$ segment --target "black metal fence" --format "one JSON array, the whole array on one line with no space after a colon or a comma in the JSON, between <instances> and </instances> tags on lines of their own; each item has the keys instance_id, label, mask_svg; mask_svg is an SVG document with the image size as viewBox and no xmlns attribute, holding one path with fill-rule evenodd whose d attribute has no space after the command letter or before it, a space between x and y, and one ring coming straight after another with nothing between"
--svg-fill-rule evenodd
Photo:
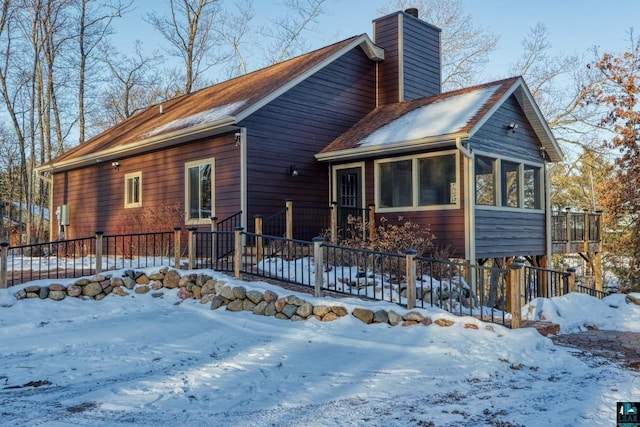
<instances>
[{"instance_id":1,"label":"black metal fence","mask_svg":"<svg viewBox=\"0 0 640 427\"><path fill-rule=\"evenodd\" d=\"M531 266L524 266L524 301L527 303L538 297L548 298L565 295L569 292L569 283L570 273L557 271Z\"/></svg>"},{"instance_id":2,"label":"black metal fence","mask_svg":"<svg viewBox=\"0 0 640 427\"><path fill-rule=\"evenodd\" d=\"M111 235L104 235L102 238L102 261L101 270L110 270L122 268L144 268L171 264L175 253L174 240L174 232L154 232L150 233L142 233Z\"/></svg>"}]
</instances>

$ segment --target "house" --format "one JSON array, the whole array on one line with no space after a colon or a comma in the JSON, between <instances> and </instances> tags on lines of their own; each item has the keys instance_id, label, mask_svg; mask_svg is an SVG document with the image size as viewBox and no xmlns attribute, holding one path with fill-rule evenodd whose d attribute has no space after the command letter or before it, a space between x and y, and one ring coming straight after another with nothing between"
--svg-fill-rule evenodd
<instances>
[{"instance_id":1,"label":"house","mask_svg":"<svg viewBox=\"0 0 640 427\"><path fill-rule=\"evenodd\" d=\"M6 241L12 246L29 243L27 237L37 238L38 236L48 238L49 222L49 212L47 208L42 209L36 205L32 205L28 206L24 203L16 201L2 201L0 204L0 234L2 237L2 241ZM30 233L26 233L28 228L30 228Z\"/></svg>"},{"instance_id":2,"label":"house","mask_svg":"<svg viewBox=\"0 0 640 427\"><path fill-rule=\"evenodd\" d=\"M376 215L393 219L400 216L428 225L442 246L451 245L458 257L474 260L523 256L541 260L551 251L547 164L561 159L563 154L521 76L445 93L440 92L440 30L418 18L416 9L407 9L373 20L373 39L364 33L283 62L147 108L40 167L38 172L51 183L51 208L60 206L68 215L68 221L60 227L68 238L92 235L97 229L115 232L138 231L140 224L132 219L148 210L178 212L173 225L209 228L212 216L223 219L241 212L241 225L252 231L254 215L267 215L281 209L286 198L299 204L328 206L334 200L339 208L375 206ZM54 240L60 231L52 230Z\"/></svg>"}]
</instances>

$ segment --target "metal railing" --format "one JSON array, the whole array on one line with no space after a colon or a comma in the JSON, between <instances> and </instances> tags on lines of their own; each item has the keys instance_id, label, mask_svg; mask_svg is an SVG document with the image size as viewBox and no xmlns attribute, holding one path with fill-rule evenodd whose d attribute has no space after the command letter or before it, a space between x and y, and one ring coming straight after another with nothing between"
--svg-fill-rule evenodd
<instances>
[{"instance_id":1,"label":"metal railing","mask_svg":"<svg viewBox=\"0 0 640 427\"><path fill-rule=\"evenodd\" d=\"M524 302L527 303L538 297L548 298L565 295L569 292L569 283L570 273L530 266L526 265L524 268Z\"/></svg>"},{"instance_id":2,"label":"metal railing","mask_svg":"<svg viewBox=\"0 0 640 427\"><path fill-rule=\"evenodd\" d=\"M398 279L405 275L406 267L405 255L388 253L364 249L347 247L328 244L323 244L323 289L342 294L358 296L401 304L406 304L406 289L404 296Z\"/></svg>"},{"instance_id":3,"label":"metal railing","mask_svg":"<svg viewBox=\"0 0 640 427\"><path fill-rule=\"evenodd\" d=\"M602 216L601 212L572 212L568 209L564 212L552 213L552 241L557 243L572 242L600 242L602 237L601 230L601 220Z\"/></svg>"},{"instance_id":4,"label":"metal railing","mask_svg":"<svg viewBox=\"0 0 640 427\"><path fill-rule=\"evenodd\" d=\"M143 268L167 265L171 264L175 253L174 246L174 232L153 232L151 233L142 233L111 235L106 235L102 236L102 263L100 267L101 271L123 268Z\"/></svg>"},{"instance_id":5,"label":"metal railing","mask_svg":"<svg viewBox=\"0 0 640 427\"><path fill-rule=\"evenodd\" d=\"M310 241L325 231L330 229L331 225L331 206L296 206L293 210L293 237L299 240L303 240Z\"/></svg>"}]
</instances>

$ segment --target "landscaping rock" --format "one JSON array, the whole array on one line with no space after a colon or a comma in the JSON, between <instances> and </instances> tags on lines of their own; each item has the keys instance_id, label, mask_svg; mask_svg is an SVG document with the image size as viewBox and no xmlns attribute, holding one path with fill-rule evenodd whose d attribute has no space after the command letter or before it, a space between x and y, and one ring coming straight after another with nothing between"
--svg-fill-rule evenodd
<instances>
[{"instance_id":1,"label":"landscaping rock","mask_svg":"<svg viewBox=\"0 0 640 427\"><path fill-rule=\"evenodd\" d=\"M79 279L74 282L74 285L79 286L85 286L90 283L90 280L85 278L81 278L83 279Z\"/></svg>"},{"instance_id":2,"label":"landscaping rock","mask_svg":"<svg viewBox=\"0 0 640 427\"><path fill-rule=\"evenodd\" d=\"M194 298L199 299L201 299L202 298L201 287L197 285L194 285L190 290L192 293Z\"/></svg>"},{"instance_id":3,"label":"landscaping rock","mask_svg":"<svg viewBox=\"0 0 640 427\"><path fill-rule=\"evenodd\" d=\"M26 298L27 292L23 289L22 289L13 294L14 296L17 300L21 300Z\"/></svg>"},{"instance_id":4,"label":"landscaping rock","mask_svg":"<svg viewBox=\"0 0 640 427\"><path fill-rule=\"evenodd\" d=\"M296 312L298 308L299 307L293 304L286 304L282 310L282 312L287 318L291 318Z\"/></svg>"},{"instance_id":5,"label":"landscaping rock","mask_svg":"<svg viewBox=\"0 0 640 427\"><path fill-rule=\"evenodd\" d=\"M113 294L121 296L127 296L130 294L121 287L114 287L112 291Z\"/></svg>"},{"instance_id":6,"label":"landscaping rock","mask_svg":"<svg viewBox=\"0 0 640 427\"><path fill-rule=\"evenodd\" d=\"M95 294L94 299L97 301L99 301L105 298L107 296L104 293L100 293L96 295Z\"/></svg>"},{"instance_id":7,"label":"landscaping rock","mask_svg":"<svg viewBox=\"0 0 640 427\"><path fill-rule=\"evenodd\" d=\"M211 310L215 310L219 308L224 305L225 300L222 296L218 295L214 295L211 301Z\"/></svg>"},{"instance_id":8,"label":"landscaping rock","mask_svg":"<svg viewBox=\"0 0 640 427\"><path fill-rule=\"evenodd\" d=\"M78 285L70 285L67 289L67 295L71 297L77 297L81 295L82 293L82 287Z\"/></svg>"},{"instance_id":9,"label":"landscaping rock","mask_svg":"<svg viewBox=\"0 0 640 427\"><path fill-rule=\"evenodd\" d=\"M233 290L230 286L225 286L220 289L218 294L222 297L228 300L235 300L235 298Z\"/></svg>"},{"instance_id":10,"label":"landscaping rock","mask_svg":"<svg viewBox=\"0 0 640 427\"><path fill-rule=\"evenodd\" d=\"M182 277L181 277L179 281L178 282L178 287L187 287L190 285L188 284L193 284L195 283L194 279L192 275L186 275Z\"/></svg>"},{"instance_id":11,"label":"landscaping rock","mask_svg":"<svg viewBox=\"0 0 640 427\"><path fill-rule=\"evenodd\" d=\"M201 292L203 296L216 293L216 288L215 290L216 283L215 281L210 279L211 280L206 281L202 287Z\"/></svg>"},{"instance_id":12,"label":"landscaping rock","mask_svg":"<svg viewBox=\"0 0 640 427\"><path fill-rule=\"evenodd\" d=\"M52 284L48 286L48 287L50 291L66 291L66 287L60 284Z\"/></svg>"},{"instance_id":13,"label":"landscaping rock","mask_svg":"<svg viewBox=\"0 0 640 427\"><path fill-rule=\"evenodd\" d=\"M142 285L143 286L139 286L134 289L135 293L140 294L145 294L150 291L150 288L148 286Z\"/></svg>"},{"instance_id":14,"label":"landscaping rock","mask_svg":"<svg viewBox=\"0 0 640 427\"><path fill-rule=\"evenodd\" d=\"M39 286L29 285L31 286L27 286L24 288L25 292L30 293L38 293L40 292L40 288Z\"/></svg>"},{"instance_id":15,"label":"landscaping rock","mask_svg":"<svg viewBox=\"0 0 640 427\"><path fill-rule=\"evenodd\" d=\"M255 304L256 304L260 303L263 299L263 293L259 291L255 290L251 290L246 292L246 298L248 299Z\"/></svg>"},{"instance_id":16,"label":"landscaping rock","mask_svg":"<svg viewBox=\"0 0 640 427\"><path fill-rule=\"evenodd\" d=\"M275 307L277 312L282 312L287 303L285 298L278 298L275 302Z\"/></svg>"},{"instance_id":17,"label":"landscaping rock","mask_svg":"<svg viewBox=\"0 0 640 427\"><path fill-rule=\"evenodd\" d=\"M339 317L343 317L347 315L348 313L347 309L345 307L341 306L332 306L331 309L331 311Z\"/></svg>"},{"instance_id":18,"label":"landscaping rock","mask_svg":"<svg viewBox=\"0 0 640 427\"><path fill-rule=\"evenodd\" d=\"M66 296L66 292L61 290L50 290L49 294L49 298L55 301L59 301L63 300Z\"/></svg>"},{"instance_id":19,"label":"landscaping rock","mask_svg":"<svg viewBox=\"0 0 640 427\"><path fill-rule=\"evenodd\" d=\"M243 311L253 311L256 305L255 303L248 299L244 299L242 303L242 307Z\"/></svg>"},{"instance_id":20,"label":"landscaping rock","mask_svg":"<svg viewBox=\"0 0 640 427\"><path fill-rule=\"evenodd\" d=\"M625 298L625 301L627 304L631 304L640 305L640 297L639 297L636 295L627 294Z\"/></svg>"},{"instance_id":21,"label":"landscaping rock","mask_svg":"<svg viewBox=\"0 0 640 427\"><path fill-rule=\"evenodd\" d=\"M427 317L425 317L420 323L425 326L428 326L432 324L433 322L431 318Z\"/></svg>"},{"instance_id":22,"label":"landscaping rock","mask_svg":"<svg viewBox=\"0 0 640 427\"><path fill-rule=\"evenodd\" d=\"M265 301L261 301L254 307L253 312L254 314L259 315L264 315L265 313L266 307L270 304Z\"/></svg>"},{"instance_id":23,"label":"landscaping rock","mask_svg":"<svg viewBox=\"0 0 640 427\"><path fill-rule=\"evenodd\" d=\"M263 294L263 299L268 303L277 301L278 297L278 295L274 292L270 290L266 290Z\"/></svg>"},{"instance_id":24,"label":"landscaping rock","mask_svg":"<svg viewBox=\"0 0 640 427\"><path fill-rule=\"evenodd\" d=\"M296 312L296 314L304 318L306 318L313 314L313 305L307 302L306 302L299 306Z\"/></svg>"},{"instance_id":25,"label":"landscaping rock","mask_svg":"<svg viewBox=\"0 0 640 427\"><path fill-rule=\"evenodd\" d=\"M286 301L288 305L289 304L294 305L298 307L304 304L306 302L305 301L296 296L292 295L290 295L286 297Z\"/></svg>"},{"instance_id":26,"label":"landscaping rock","mask_svg":"<svg viewBox=\"0 0 640 427\"><path fill-rule=\"evenodd\" d=\"M414 320L406 320L402 322L402 326L404 327L413 326L418 324L420 323Z\"/></svg>"},{"instance_id":27,"label":"landscaping rock","mask_svg":"<svg viewBox=\"0 0 640 427\"><path fill-rule=\"evenodd\" d=\"M340 316L339 316L334 312L333 311L326 314L326 315L322 317L322 322L329 322L337 320Z\"/></svg>"},{"instance_id":28,"label":"landscaping rock","mask_svg":"<svg viewBox=\"0 0 640 427\"><path fill-rule=\"evenodd\" d=\"M99 294L102 293L102 287L100 283L96 282L91 282L82 288L82 295L90 297L94 297Z\"/></svg>"},{"instance_id":29,"label":"landscaping rock","mask_svg":"<svg viewBox=\"0 0 640 427\"><path fill-rule=\"evenodd\" d=\"M242 311L243 309L243 300L236 299L229 302L227 306L227 310L230 311Z\"/></svg>"},{"instance_id":30,"label":"landscaping rock","mask_svg":"<svg viewBox=\"0 0 640 427\"><path fill-rule=\"evenodd\" d=\"M152 281L163 281L165 276L163 273L159 272L149 275L149 279Z\"/></svg>"},{"instance_id":31,"label":"landscaping rock","mask_svg":"<svg viewBox=\"0 0 640 427\"><path fill-rule=\"evenodd\" d=\"M388 317L388 323L392 326L396 326L402 322L402 316L401 316L397 313L393 311L390 311L387 313Z\"/></svg>"},{"instance_id":32,"label":"landscaping rock","mask_svg":"<svg viewBox=\"0 0 640 427\"><path fill-rule=\"evenodd\" d=\"M122 278L114 277L113 276L110 280L112 288L113 287L117 287L124 286L124 282Z\"/></svg>"},{"instance_id":33,"label":"landscaping rock","mask_svg":"<svg viewBox=\"0 0 640 427\"><path fill-rule=\"evenodd\" d=\"M352 313L352 315L366 324L368 324L372 323L374 317L374 313L370 310L359 308L355 308Z\"/></svg>"},{"instance_id":34,"label":"landscaping rock","mask_svg":"<svg viewBox=\"0 0 640 427\"><path fill-rule=\"evenodd\" d=\"M166 273L163 281L164 287L171 289L178 287L178 284L180 280L180 277L177 271L173 270L171 270Z\"/></svg>"},{"instance_id":35,"label":"landscaping rock","mask_svg":"<svg viewBox=\"0 0 640 427\"><path fill-rule=\"evenodd\" d=\"M321 318L325 316L327 313L331 312L331 308L327 306L323 305L318 305L320 306L314 306L313 309L313 315L318 316Z\"/></svg>"},{"instance_id":36,"label":"landscaping rock","mask_svg":"<svg viewBox=\"0 0 640 427\"><path fill-rule=\"evenodd\" d=\"M181 300L192 299L194 295L192 292L188 291L189 290L185 287L179 287L178 293L177 295ZM139 288L136 288L136 292L137 290Z\"/></svg>"},{"instance_id":37,"label":"landscaping rock","mask_svg":"<svg viewBox=\"0 0 640 427\"><path fill-rule=\"evenodd\" d=\"M373 319L373 323L387 323L388 325L389 319L388 313L384 310L379 310L374 313Z\"/></svg>"},{"instance_id":38,"label":"landscaping rock","mask_svg":"<svg viewBox=\"0 0 640 427\"><path fill-rule=\"evenodd\" d=\"M275 316L277 312L275 305L275 302L268 302L266 307L265 308L264 315L267 316Z\"/></svg>"},{"instance_id":39,"label":"landscaping rock","mask_svg":"<svg viewBox=\"0 0 640 427\"><path fill-rule=\"evenodd\" d=\"M44 299L45 299L48 297L49 293L50 292L48 287L42 287L40 288L39 289L39 298Z\"/></svg>"},{"instance_id":40,"label":"landscaping rock","mask_svg":"<svg viewBox=\"0 0 640 427\"><path fill-rule=\"evenodd\" d=\"M211 280L212 278L211 276L202 274L198 274L196 277L195 282L197 286L203 287L205 283Z\"/></svg>"},{"instance_id":41,"label":"landscaping rock","mask_svg":"<svg viewBox=\"0 0 640 427\"><path fill-rule=\"evenodd\" d=\"M246 288L245 288L241 286L236 286L238 287L233 287L233 294L236 300L237 299L245 299L246 297Z\"/></svg>"},{"instance_id":42,"label":"landscaping rock","mask_svg":"<svg viewBox=\"0 0 640 427\"><path fill-rule=\"evenodd\" d=\"M452 321L447 319L442 319L436 319L434 323L442 327L448 327L452 326L455 322Z\"/></svg>"},{"instance_id":43,"label":"landscaping rock","mask_svg":"<svg viewBox=\"0 0 640 427\"><path fill-rule=\"evenodd\" d=\"M141 275L134 280L138 284L147 285L150 281L149 277L144 274Z\"/></svg>"},{"instance_id":44,"label":"landscaping rock","mask_svg":"<svg viewBox=\"0 0 640 427\"><path fill-rule=\"evenodd\" d=\"M136 285L136 281L132 278L130 277L125 277L123 280L126 288L132 290L134 289Z\"/></svg>"},{"instance_id":45,"label":"landscaping rock","mask_svg":"<svg viewBox=\"0 0 640 427\"><path fill-rule=\"evenodd\" d=\"M411 311L411 312L406 313L403 317L404 320L415 321L419 323L425 318L418 312Z\"/></svg>"}]
</instances>

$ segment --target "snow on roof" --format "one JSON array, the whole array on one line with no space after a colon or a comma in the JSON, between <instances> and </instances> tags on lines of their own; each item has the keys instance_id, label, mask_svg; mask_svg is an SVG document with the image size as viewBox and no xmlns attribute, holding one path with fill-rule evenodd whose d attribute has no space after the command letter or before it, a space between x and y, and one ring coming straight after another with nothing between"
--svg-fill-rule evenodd
<instances>
[{"instance_id":1,"label":"snow on roof","mask_svg":"<svg viewBox=\"0 0 640 427\"><path fill-rule=\"evenodd\" d=\"M247 99L215 107L183 118L177 119L151 130L142 136L146 138L154 136L165 132L213 122L227 117L232 113L245 104Z\"/></svg>"},{"instance_id":2,"label":"snow on roof","mask_svg":"<svg viewBox=\"0 0 640 427\"><path fill-rule=\"evenodd\" d=\"M382 145L414 140L459 132L474 116L497 90L499 86L495 85L452 96L418 108L402 116L373 132L358 143L359 147Z\"/></svg>"}]
</instances>

